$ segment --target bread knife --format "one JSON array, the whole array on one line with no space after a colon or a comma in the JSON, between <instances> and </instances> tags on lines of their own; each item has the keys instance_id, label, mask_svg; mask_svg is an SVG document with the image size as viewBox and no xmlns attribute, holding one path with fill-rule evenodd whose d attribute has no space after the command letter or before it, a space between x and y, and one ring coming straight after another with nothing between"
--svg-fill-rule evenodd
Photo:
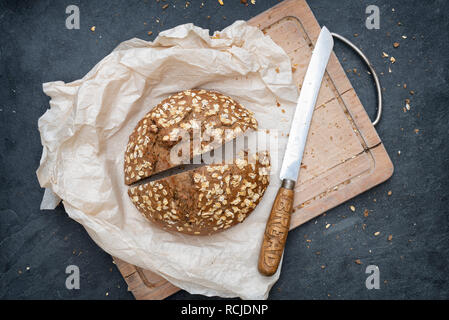
<instances>
[{"instance_id":1,"label":"bread knife","mask_svg":"<svg viewBox=\"0 0 449 320\"><path fill-rule=\"evenodd\" d=\"M281 186L277 194L267 222L259 257L258 268L260 273L266 276L271 276L276 273L283 254L285 244L290 225L290 216L292 211L294 194L294 188L298 177L304 150L313 113L324 74L333 46L333 39L331 34L327 28L323 26L313 51L302 86L290 130L289 137L280 172Z\"/></svg>"}]
</instances>

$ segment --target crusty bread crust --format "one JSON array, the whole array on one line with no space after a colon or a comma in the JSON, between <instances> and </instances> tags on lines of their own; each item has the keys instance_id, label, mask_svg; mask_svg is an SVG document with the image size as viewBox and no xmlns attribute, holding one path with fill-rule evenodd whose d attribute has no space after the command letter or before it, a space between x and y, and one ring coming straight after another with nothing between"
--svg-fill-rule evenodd
<instances>
[{"instance_id":1,"label":"crusty bread crust","mask_svg":"<svg viewBox=\"0 0 449 320\"><path fill-rule=\"evenodd\" d=\"M243 221L254 209L261 199L269 183L270 162L268 152L261 152L250 156L245 152L231 164L222 165L216 164L204 166L193 170L184 172L159 180L132 187L127 191L133 203L146 218L165 230L171 230L193 235L209 235L227 229L236 224Z\"/></svg>"},{"instance_id":2,"label":"crusty bread crust","mask_svg":"<svg viewBox=\"0 0 449 320\"><path fill-rule=\"evenodd\" d=\"M212 132L221 132L222 142L227 142L242 134L249 129L257 129L257 122L252 113L231 98L217 92L202 90L187 90L171 96L161 102L149 112L139 122L130 136L125 155L124 167L125 173L125 184L130 185L144 178L176 166L179 163L173 163L170 158L170 151L180 140L179 133L180 129L186 130L190 136L190 141L194 141L193 131L200 123L202 135ZM212 150L214 139L212 138L202 142L197 151L190 147L190 159L197 155Z\"/></svg>"}]
</instances>

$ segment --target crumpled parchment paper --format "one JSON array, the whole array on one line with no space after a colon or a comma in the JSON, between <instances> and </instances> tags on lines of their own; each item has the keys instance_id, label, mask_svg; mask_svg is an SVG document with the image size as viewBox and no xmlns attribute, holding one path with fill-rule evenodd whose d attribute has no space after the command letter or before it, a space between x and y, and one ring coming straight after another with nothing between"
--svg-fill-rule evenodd
<instances>
[{"instance_id":1,"label":"crumpled parchment paper","mask_svg":"<svg viewBox=\"0 0 449 320\"><path fill-rule=\"evenodd\" d=\"M108 253L128 262L157 273L175 285L192 293L210 296L239 297L246 299L266 299L270 289L278 278L280 269L272 278L259 275L257 268L258 256L267 218L279 185L279 165L273 165L269 187L259 205L243 223L213 236L198 237L166 232L155 227L143 217L133 205L127 194L127 187L123 182L123 157L128 138L138 121L155 105L165 97L184 89L197 88L216 90L232 97L254 112L261 130L269 129L276 134L278 159L272 159L272 163L281 161L298 92L292 80L290 59L284 51L258 29L238 21L210 37L209 31L190 24L185 24L163 32L152 43L135 38L122 43L81 79L70 83L59 81L43 83L43 90L50 98L50 108L38 121L43 149L42 157L37 173L40 184L46 191L41 205L41 209L54 209L62 198L64 207L69 216L83 225L94 241Z\"/></svg>"}]
</instances>

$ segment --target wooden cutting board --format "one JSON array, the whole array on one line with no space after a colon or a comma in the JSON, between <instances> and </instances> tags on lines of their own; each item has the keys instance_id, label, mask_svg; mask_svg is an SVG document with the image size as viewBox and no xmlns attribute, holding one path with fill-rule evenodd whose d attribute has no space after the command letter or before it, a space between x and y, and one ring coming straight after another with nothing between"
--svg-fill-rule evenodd
<instances>
[{"instance_id":1,"label":"wooden cutting board","mask_svg":"<svg viewBox=\"0 0 449 320\"><path fill-rule=\"evenodd\" d=\"M295 189L294 211L291 221L291 229L296 227L334 207L387 180L393 174L393 165L363 106L359 100L336 56L332 54L329 61L312 120L298 183ZM305 0L286 0L252 19L248 23L260 28L286 51L296 69L293 74L295 83L301 86L312 52L314 44L320 32L320 27ZM115 262L136 299L162 299L180 290L156 274L114 258Z\"/></svg>"}]
</instances>

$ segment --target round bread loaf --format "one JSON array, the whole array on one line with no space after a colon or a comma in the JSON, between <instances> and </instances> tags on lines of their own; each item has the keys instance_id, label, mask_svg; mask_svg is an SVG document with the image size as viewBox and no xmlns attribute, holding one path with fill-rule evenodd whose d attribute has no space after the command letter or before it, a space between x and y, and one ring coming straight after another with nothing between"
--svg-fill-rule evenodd
<instances>
[{"instance_id":1,"label":"round bread loaf","mask_svg":"<svg viewBox=\"0 0 449 320\"><path fill-rule=\"evenodd\" d=\"M246 151L231 164L215 164L203 166L193 170L180 173L163 179L134 186L129 189L128 193L133 203L144 216L165 230L171 230L194 235L209 235L226 229L244 220L254 209L261 199L269 183L270 162L268 152L261 152L248 156Z\"/></svg>"},{"instance_id":2,"label":"round bread loaf","mask_svg":"<svg viewBox=\"0 0 449 320\"><path fill-rule=\"evenodd\" d=\"M171 96L162 101L149 112L139 122L130 136L125 155L124 167L125 171L124 179L126 184L130 185L142 179L180 164L171 161L170 154L172 147L182 140L179 134L181 129L187 131L192 142L194 138L193 133L194 129L201 129L202 135L212 132L219 132L223 143L229 141L240 135L249 129L257 129L257 122L251 112L229 97L216 92L201 90L187 90ZM190 159L199 154L204 153L213 149L214 137L210 139L204 139L196 150L190 149Z\"/></svg>"}]
</instances>

